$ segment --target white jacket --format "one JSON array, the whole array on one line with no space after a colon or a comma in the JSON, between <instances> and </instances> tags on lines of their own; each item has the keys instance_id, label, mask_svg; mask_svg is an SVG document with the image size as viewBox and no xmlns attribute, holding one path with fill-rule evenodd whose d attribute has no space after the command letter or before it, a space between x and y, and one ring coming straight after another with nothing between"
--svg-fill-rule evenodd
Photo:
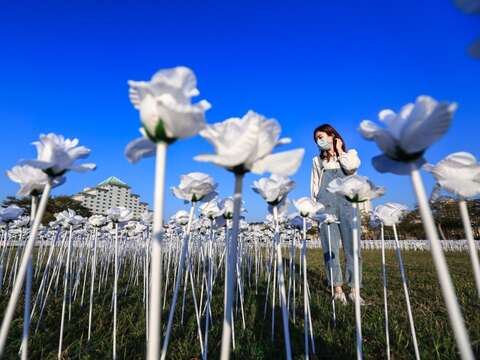
<instances>
[{"instance_id":1,"label":"white jacket","mask_svg":"<svg viewBox=\"0 0 480 360\"><path fill-rule=\"evenodd\" d=\"M320 187L323 175L323 171L326 169L330 169L341 168L348 174L354 174L359 167L361 162L355 149L350 149L345 153L339 156L338 159L334 158L329 161L321 160L319 155L315 156L312 160L311 183L311 195L312 199L316 200Z\"/></svg>"}]
</instances>

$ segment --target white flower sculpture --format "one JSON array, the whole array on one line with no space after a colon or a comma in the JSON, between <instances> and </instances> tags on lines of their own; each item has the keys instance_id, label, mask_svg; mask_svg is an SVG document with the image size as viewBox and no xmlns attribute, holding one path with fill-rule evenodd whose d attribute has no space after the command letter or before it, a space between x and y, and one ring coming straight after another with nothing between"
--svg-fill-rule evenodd
<instances>
[{"instance_id":1,"label":"white flower sculpture","mask_svg":"<svg viewBox=\"0 0 480 360\"><path fill-rule=\"evenodd\" d=\"M6 223L9 223L14 221L18 219L24 213L24 209L19 207L16 205L11 205L5 208L0 208L0 220Z\"/></svg>"},{"instance_id":2,"label":"white flower sculpture","mask_svg":"<svg viewBox=\"0 0 480 360\"><path fill-rule=\"evenodd\" d=\"M210 104L205 99L195 104L191 104L191 98L200 94L196 86L196 77L192 70L186 67L181 66L173 68L161 70L154 74L150 81L129 81L129 96L133 105L139 112L141 121L143 126L141 130L142 136L128 144L125 153L129 162L136 162L142 158L154 155L156 142L171 143L178 139L189 137L197 134L205 125L204 112L210 108Z\"/></svg>"},{"instance_id":3,"label":"white flower sculpture","mask_svg":"<svg viewBox=\"0 0 480 360\"><path fill-rule=\"evenodd\" d=\"M422 167L434 176L437 182L433 196L434 200L439 194L441 187L461 198L469 198L480 194L480 165L474 155L466 152L457 152L449 155L435 165L430 164L426 164Z\"/></svg>"},{"instance_id":4,"label":"white flower sculpture","mask_svg":"<svg viewBox=\"0 0 480 360\"><path fill-rule=\"evenodd\" d=\"M267 203L271 205L276 205L280 203L285 199L288 194L295 186L295 182L286 177L281 176L279 175L273 174L268 178L264 177L254 182L252 188L256 193L260 194Z\"/></svg>"},{"instance_id":5,"label":"white flower sculpture","mask_svg":"<svg viewBox=\"0 0 480 360\"><path fill-rule=\"evenodd\" d=\"M301 217L307 217L311 218L315 216L317 213L321 212L325 209L324 205L311 199L310 197L303 197L293 201L294 206L295 206L299 213Z\"/></svg>"},{"instance_id":6,"label":"white flower sculpture","mask_svg":"<svg viewBox=\"0 0 480 360\"><path fill-rule=\"evenodd\" d=\"M398 223L405 214L408 209L407 206L399 203L387 202L388 203L378 205L374 210L372 215L373 219L377 219L382 222L386 226L392 226Z\"/></svg>"},{"instance_id":7,"label":"white flower sculpture","mask_svg":"<svg viewBox=\"0 0 480 360\"><path fill-rule=\"evenodd\" d=\"M88 157L91 150L83 146L78 146L79 139L66 139L61 135L50 133L46 135L40 135L39 141L33 142L37 149L37 160L26 160L21 163L30 165L44 171L49 177L54 178L64 175L68 171L83 172L96 169L96 165L91 163L80 164L76 164L76 161Z\"/></svg>"},{"instance_id":8,"label":"white flower sculpture","mask_svg":"<svg viewBox=\"0 0 480 360\"><path fill-rule=\"evenodd\" d=\"M79 215L77 215L75 211L71 209L68 209L56 214L55 215L56 221L64 227L67 228L71 226L76 227L82 224L84 221L83 217Z\"/></svg>"},{"instance_id":9,"label":"white flower sculpture","mask_svg":"<svg viewBox=\"0 0 480 360\"><path fill-rule=\"evenodd\" d=\"M219 217L223 215L225 209L221 209L219 205L218 201L215 197L214 199L204 203L199 207L201 215L211 220L212 220Z\"/></svg>"},{"instance_id":10,"label":"white flower sculpture","mask_svg":"<svg viewBox=\"0 0 480 360\"><path fill-rule=\"evenodd\" d=\"M241 118L231 118L219 123L207 126L200 134L215 147L215 154L196 155L195 160L205 162L210 162L233 172L242 174L249 171L258 174L262 174L266 172L287 176L291 175L296 172L301 163L304 153L304 149L298 149L272 154L273 149L277 146L291 142L287 138L279 139L281 128L276 119L268 119L252 110Z\"/></svg>"},{"instance_id":11,"label":"white flower sculpture","mask_svg":"<svg viewBox=\"0 0 480 360\"><path fill-rule=\"evenodd\" d=\"M171 189L173 193L177 198L185 200L187 202L196 202L204 200L208 200L207 201L216 195L215 190L217 186L212 177L206 174L198 172L194 172L184 175L182 174L180 183L178 187L172 187Z\"/></svg>"},{"instance_id":12,"label":"white flower sculpture","mask_svg":"<svg viewBox=\"0 0 480 360\"><path fill-rule=\"evenodd\" d=\"M323 213L319 214L316 214L313 219L322 224L324 223L327 224L339 223L339 221L336 215L328 213Z\"/></svg>"},{"instance_id":13,"label":"white flower sculpture","mask_svg":"<svg viewBox=\"0 0 480 360\"><path fill-rule=\"evenodd\" d=\"M352 175L341 178L337 178L331 181L327 186L327 190L333 193L344 196L348 201L356 203L374 199L384 194L384 188L375 186L367 177L356 175Z\"/></svg>"},{"instance_id":14,"label":"white flower sculpture","mask_svg":"<svg viewBox=\"0 0 480 360\"><path fill-rule=\"evenodd\" d=\"M107 218L110 222L115 223L126 223L131 220L132 220L133 216L133 212L131 210L124 207L112 207L114 208L110 208L107 212Z\"/></svg>"},{"instance_id":15,"label":"white flower sculpture","mask_svg":"<svg viewBox=\"0 0 480 360\"><path fill-rule=\"evenodd\" d=\"M444 135L449 128L454 113L457 107L456 103L438 102L430 96L419 96L414 103L409 103L402 107L400 112L396 113L389 109L382 110L377 117L385 124L385 129L369 120L365 120L361 122L359 130L363 137L368 140L375 141L383 154L372 159L373 166L381 173L390 172L401 175L410 174L412 164L418 168L425 163L423 155L427 148Z\"/></svg>"},{"instance_id":16,"label":"white flower sculpture","mask_svg":"<svg viewBox=\"0 0 480 360\"><path fill-rule=\"evenodd\" d=\"M96 227L101 227L105 225L107 221L106 217L102 215L92 215L88 220L88 222L91 226Z\"/></svg>"},{"instance_id":17,"label":"white flower sculpture","mask_svg":"<svg viewBox=\"0 0 480 360\"><path fill-rule=\"evenodd\" d=\"M29 216L21 216L21 217L14 221L13 227L19 228L26 227L30 225L31 220Z\"/></svg>"},{"instance_id":18,"label":"white flower sculpture","mask_svg":"<svg viewBox=\"0 0 480 360\"><path fill-rule=\"evenodd\" d=\"M16 165L11 170L7 171L7 175L11 181L19 184L20 188L16 195L21 196L37 195L41 193L48 182L50 180L48 175L42 170L33 166L27 165ZM60 176L53 179L52 183L52 187L58 186L62 184L65 180L65 176Z\"/></svg>"},{"instance_id":19,"label":"white flower sculpture","mask_svg":"<svg viewBox=\"0 0 480 360\"><path fill-rule=\"evenodd\" d=\"M174 216L174 218L177 224L183 226L187 225L189 221L189 214L187 211L183 210L179 210Z\"/></svg>"}]
</instances>

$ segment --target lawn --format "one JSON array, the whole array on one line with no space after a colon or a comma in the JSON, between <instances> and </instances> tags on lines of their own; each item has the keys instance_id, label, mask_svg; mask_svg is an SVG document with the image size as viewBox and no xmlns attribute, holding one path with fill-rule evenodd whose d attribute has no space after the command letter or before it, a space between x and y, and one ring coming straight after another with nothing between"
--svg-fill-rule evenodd
<instances>
[{"instance_id":1,"label":"lawn","mask_svg":"<svg viewBox=\"0 0 480 360\"><path fill-rule=\"evenodd\" d=\"M425 359L451 359L458 358L457 352L429 252L410 252L403 253L421 357ZM352 359L355 355L355 327L353 305L337 306L337 326L333 327L331 321L331 304L328 290L325 285L322 253L318 250L309 250L308 259L312 317L316 346L316 358ZM262 277L256 294L254 283L246 283L245 304L246 330L242 329L240 311L235 318L235 349L232 359L282 359L284 355L280 308L276 307L275 332L273 342L271 336L271 316L270 311L264 319L264 304L266 284ZM92 339L87 343L88 311L88 300L80 307L79 298L72 305L71 320L65 324L63 358L80 359L96 359L111 358L113 316L110 310L111 289L105 288L99 293L95 291L94 320ZM364 287L362 293L367 303L362 309L364 359L386 359L385 346L383 304L383 292L379 251L364 251ZM126 291L126 281L129 269L124 269L119 286L117 352L120 359L141 359L145 357L145 326L142 282ZM402 286L395 253L387 252L389 292L390 340L393 359L410 359L414 356ZM469 331L475 354L480 359L480 306L475 290L468 255L464 253L448 253L447 258L459 300ZM50 298L41 324L37 333L32 333L29 349L31 359L55 359L57 355L62 294L60 285L56 295ZM190 292L188 292L183 325L181 325L181 296L176 310L176 318L167 359L188 359L200 355L200 347L197 338L196 322ZM212 306L213 316L213 326L209 334L209 355L211 359L218 358L221 335L221 322L223 314L223 279L217 279ZM296 323L290 322L290 328L294 358L303 359L303 299L297 296ZM18 311L10 332L5 359L17 358L22 329L22 303L18 304ZM2 293L0 297L0 308L3 313L8 298ZM166 323L168 305L162 316ZM34 317L33 328L37 324Z\"/></svg>"}]
</instances>

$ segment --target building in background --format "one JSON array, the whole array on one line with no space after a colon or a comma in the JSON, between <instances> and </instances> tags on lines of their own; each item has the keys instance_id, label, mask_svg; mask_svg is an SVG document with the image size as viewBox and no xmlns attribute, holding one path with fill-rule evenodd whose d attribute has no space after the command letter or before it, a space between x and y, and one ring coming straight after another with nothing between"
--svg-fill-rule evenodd
<instances>
[{"instance_id":1,"label":"building in background","mask_svg":"<svg viewBox=\"0 0 480 360\"><path fill-rule=\"evenodd\" d=\"M139 195L132 193L131 187L119 179L113 176L112 176L95 186L90 188L85 188L82 192L75 194L72 198L80 202L94 214L99 214L106 215L109 209L113 207L124 207L132 210L135 218L139 220L143 212L150 211L146 202L141 201Z\"/></svg>"}]
</instances>

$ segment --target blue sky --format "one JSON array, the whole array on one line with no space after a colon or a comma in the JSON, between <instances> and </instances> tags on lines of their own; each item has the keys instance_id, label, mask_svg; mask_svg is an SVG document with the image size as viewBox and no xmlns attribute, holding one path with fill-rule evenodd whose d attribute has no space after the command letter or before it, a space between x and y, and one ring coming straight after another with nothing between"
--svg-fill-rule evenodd
<instances>
[{"instance_id":1,"label":"blue sky","mask_svg":"<svg viewBox=\"0 0 480 360\"><path fill-rule=\"evenodd\" d=\"M250 109L278 119L282 126L282 134L294 140L290 148L305 147L305 159L294 179L298 184L291 198L308 195L311 159L317 152L311 136L314 127L328 121L342 133L349 148L357 148L362 160L361 173L388 190L382 201L397 201L412 205L414 201L409 178L378 174L369 161L379 152L374 144L363 140L356 130L362 119L376 119L377 112L384 108L398 109L421 94L428 94L438 99L456 101L460 104L450 132L427 152L427 160L436 162L451 152L465 150L479 157L478 136L480 129L480 62L467 57L466 48L480 33L480 17L463 15L449 0L403 1L280 1L155 1L76 1L10 2L2 4L0 15L0 121L2 132L0 168L2 172L14 166L18 160L35 157L35 150L30 144L41 133L54 132L81 139L81 143L93 150L90 159L98 165L97 171L86 174L69 174L67 183L55 190L55 194L71 194L114 175L128 183L145 200L151 203L153 190L153 158L134 165L129 164L123 154L125 145L138 134L139 118L128 99L127 79L147 80L157 69L179 65L190 66L197 74L200 96L213 104L206 118L210 124L232 116L240 116ZM181 174L193 171L207 172L217 179L221 196L232 195L233 175L208 164L193 162L193 155L212 151L210 145L198 137L174 143L168 150L167 187L176 185ZM266 212L266 205L251 189L251 182L258 177L249 174L246 178L244 196L250 221L262 219ZM0 176L0 198L14 194L18 188L5 176ZM174 199L167 190L166 216L185 206L181 201ZM424 174L428 187L433 183L428 174Z\"/></svg>"}]
</instances>

